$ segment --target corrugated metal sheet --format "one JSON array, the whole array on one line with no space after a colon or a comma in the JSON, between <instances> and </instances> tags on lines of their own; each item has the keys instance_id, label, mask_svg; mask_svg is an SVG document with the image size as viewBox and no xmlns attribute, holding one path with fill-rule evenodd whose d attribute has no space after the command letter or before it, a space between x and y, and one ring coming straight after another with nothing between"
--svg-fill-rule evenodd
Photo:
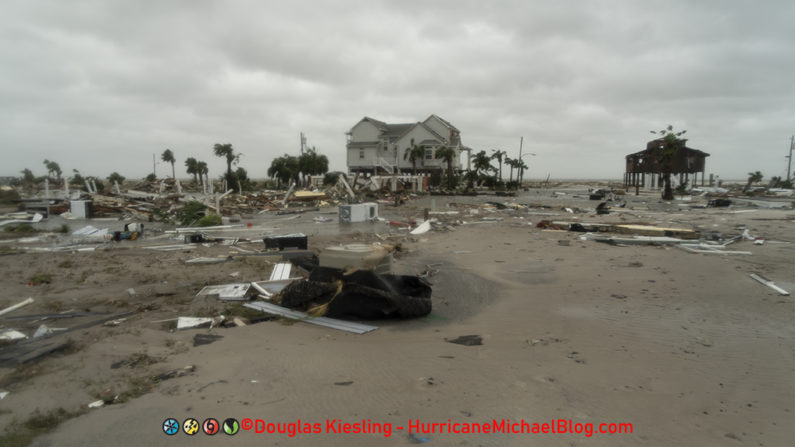
<instances>
[{"instance_id":1,"label":"corrugated metal sheet","mask_svg":"<svg viewBox=\"0 0 795 447\"><path fill-rule=\"evenodd\" d=\"M242 306L252 309L267 313L281 316L317 325L358 334L364 334L378 329L378 327L352 322L324 317L312 317L306 313L290 309L270 303L261 301L258 301L250 303L246 303Z\"/></svg>"}]
</instances>

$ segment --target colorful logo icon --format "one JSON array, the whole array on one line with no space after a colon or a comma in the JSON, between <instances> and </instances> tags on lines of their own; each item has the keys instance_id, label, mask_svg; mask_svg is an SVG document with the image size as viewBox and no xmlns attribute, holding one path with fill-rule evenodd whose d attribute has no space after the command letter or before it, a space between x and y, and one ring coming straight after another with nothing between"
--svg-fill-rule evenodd
<instances>
[{"instance_id":1,"label":"colorful logo icon","mask_svg":"<svg viewBox=\"0 0 795 447\"><path fill-rule=\"evenodd\" d=\"M179 430L179 423L176 419L172 418L167 418L163 423L162 427L165 434L169 435L169 436L177 434Z\"/></svg>"},{"instance_id":2,"label":"colorful logo icon","mask_svg":"<svg viewBox=\"0 0 795 447\"><path fill-rule=\"evenodd\" d=\"M232 418L227 418L223 424L223 429L225 434L232 436L238 433L240 429L240 424L236 419Z\"/></svg>"},{"instance_id":3,"label":"colorful logo icon","mask_svg":"<svg viewBox=\"0 0 795 447\"><path fill-rule=\"evenodd\" d=\"M207 418L204 422L202 426L204 433L211 436L219 432L220 426L218 420L211 418Z\"/></svg>"},{"instance_id":4,"label":"colorful logo icon","mask_svg":"<svg viewBox=\"0 0 795 447\"><path fill-rule=\"evenodd\" d=\"M188 435L194 435L198 432L200 427L199 423L196 419L192 418L187 418L183 423L183 431Z\"/></svg>"}]
</instances>

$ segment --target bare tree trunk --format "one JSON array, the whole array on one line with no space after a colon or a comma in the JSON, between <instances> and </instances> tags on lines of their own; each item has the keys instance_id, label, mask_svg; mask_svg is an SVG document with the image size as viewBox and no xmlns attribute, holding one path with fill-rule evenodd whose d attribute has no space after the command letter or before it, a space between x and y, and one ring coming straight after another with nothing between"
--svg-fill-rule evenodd
<instances>
[{"instance_id":1,"label":"bare tree trunk","mask_svg":"<svg viewBox=\"0 0 795 447\"><path fill-rule=\"evenodd\" d=\"M663 200L673 200L674 198L673 193L671 187L671 172L664 172L663 176L664 186L662 197Z\"/></svg>"}]
</instances>

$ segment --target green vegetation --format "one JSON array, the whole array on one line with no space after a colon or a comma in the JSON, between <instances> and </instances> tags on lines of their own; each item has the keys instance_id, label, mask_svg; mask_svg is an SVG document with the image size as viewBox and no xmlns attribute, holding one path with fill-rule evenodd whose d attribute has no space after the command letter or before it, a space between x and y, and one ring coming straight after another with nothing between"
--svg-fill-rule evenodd
<instances>
[{"instance_id":1,"label":"green vegetation","mask_svg":"<svg viewBox=\"0 0 795 447\"><path fill-rule=\"evenodd\" d=\"M192 226L203 217L204 217L207 206L197 201L192 201L187 203L184 207L176 212L176 219L179 224L183 226Z\"/></svg>"},{"instance_id":2,"label":"green vegetation","mask_svg":"<svg viewBox=\"0 0 795 447\"><path fill-rule=\"evenodd\" d=\"M340 173L335 172L333 173L327 173L324 175L323 184L325 186L331 186L336 185L339 180Z\"/></svg>"},{"instance_id":3,"label":"green vegetation","mask_svg":"<svg viewBox=\"0 0 795 447\"><path fill-rule=\"evenodd\" d=\"M22 234L26 234L37 233L39 230L36 229L29 224L23 223L16 225L9 225L5 226L4 230L5 232Z\"/></svg>"},{"instance_id":4,"label":"green vegetation","mask_svg":"<svg viewBox=\"0 0 795 447\"><path fill-rule=\"evenodd\" d=\"M762 173L760 171L756 171L754 172L750 172L748 173L749 177L747 183L744 188L743 191L747 191L752 185L753 184L761 182L764 177Z\"/></svg>"},{"instance_id":5,"label":"green vegetation","mask_svg":"<svg viewBox=\"0 0 795 447\"><path fill-rule=\"evenodd\" d=\"M273 160L267 172L268 176L277 180L280 187L282 183L287 184L292 180L297 184L301 183L305 184L307 176L325 175L328 171L328 158L324 155L319 155L314 147L306 150L300 157L291 156L286 154Z\"/></svg>"},{"instance_id":6,"label":"green vegetation","mask_svg":"<svg viewBox=\"0 0 795 447\"><path fill-rule=\"evenodd\" d=\"M56 176L56 180L59 185L61 180L62 171L58 163L44 159L44 164L48 171L48 177L51 177L54 173Z\"/></svg>"},{"instance_id":7,"label":"green vegetation","mask_svg":"<svg viewBox=\"0 0 795 447\"><path fill-rule=\"evenodd\" d=\"M456 155L455 149L449 148L444 146L436 150L435 155L435 159L442 159L447 165L447 181L449 189L454 189L457 185L458 180L453 171L453 167L452 163ZM500 165L502 162L502 156L500 156Z\"/></svg>"},{"instance_id":8,"label":"green vegetation","mask_svg":"<svg viewBox=\"0 0 795 447\"><path fill-rule=\"evenodd\" d=\"M120 185L124 182L125 178L125 177L116 172L114 172L108 176L107 179L110 184L113 184L115 180ZM97 185L97 189L99 190L103 189L99 186L99 182Z\"/></svg>"},{"instance_id":9,"label":"green vegetation","mask_svg":"<svg viewBox=\"0 0 795 447\"><path fill-rule=\"evenodd\" d=\"M35 437L48 433L55 429L60 424L72 418L82 415L86 410L68 411L62 408L58 408L45 413L42 413L37 410L29 419L21 423L15 421L7 428L5 433L0 438L0 445L7 447L24 447L29 445Z\"/></svg>"},{"instance_id":10,"label":"green vegetation","mask_svg":"<svg viewBox=\"0 0 795 447\"><path fill-rule=\"evenodd\" d=\"M190 157L185 160L186 172L189 174L193 175L193 179L194 183L198 183L197 175L199 174L198 163L197 159L193 157Z\"/></svg>"},{"instance_id":11,"label":"green vegetation","mask_svg":"<svg viewBox=\"0 0 795 447\"><path fill-rule=\"evenodd\" d=\"M154 390L156 384L148 376L144 376L140 377L131 377L127 379L128 389L121 393L115 403L123 403L146 394Z\"/></svg>"},{"instance_id":12,"label":"green vegetation","mask_svg":"<svg viewBox=\"0 0 795 447\"><path fill-rule=\"evenodd\" d=\"M20 196L18 192L12 188L8 190L0 190L0 203L5 204L13 204L15 200L19 200Z\"/></svg>"},{"instance_id":13,"label":"green vegetation","mask_svg":"<svg viewBox=\"0 0 795 447\"><path fill-rule=\"evenodd\" d=\"M688 182L684 182L684 183L678 185L675 189L676 194L677 194L681 197L682 197L687 194Z\"/></svg>"},{"instance_id":14,"label":"green vegetation","mask_svg":"<svg viewBox=\"0 0 795 447\"><path fill-rule=\"evenodd\" d=\"M44 272L40 272L33 275L30 279L29 277L28 283L34 285L48 284L52 282L52 275L48 273Z\"/></svg>"},{"instance_id":15,"label":"green vegetation","mask_svg":"<svg viewBox=\"0 0 795 447\"><path fill-rule=\"evenodd\" d=\"M279 188L283 182L285 185L289 184L290 180L296 180L297 183L299 171L299 162L297 157L286 155L273 159L267 173L270 178L276 178Z\"/></svg>"},{"instance_id":16,"label":"green vegetation","mask_svg":"<svg viewBox=\"0 0 795 447\"><path fill-rule=\"evenodd\" d=\"M232 164L237 164L242 154L235 154L232 144L228 143L224 144L214 144L214 154L219 157L224 158L227 164L227 169L226 178L228 187L235 188L237 185L233 175Z\"/></svg>"},{"instance_id":17,"label":"green vegetation","mask_svg":"<svg viewBox=\"0 0 795 447\"><path fill-rule=\"evenodd\" d=\"M425 147L416 145L413 138L410 142L410 147L407 147L404 152L404 160L408 160L412 163L413 175L417 175L417 171L416 166L417 161L423 159L425 154Z\"/></svg>"},{"instance_id":18,"label":"green vegetation","mask_svg":"<svg viewBox=\"0 0 795 447\"><path fill-rule=\"evenodd\" d=\"M662 168L663 174L664 187L662 195L662 200L673 200L674 196L671 186L671 176L674 161L679 150L685 147L686 140L679 137L687 132L685 129L679 132L673 132L673 125L668 125L667 128L659 131L651 131L652 134L659 134L661 137L659 161Z\"/></svg>"},{"instance_id":19,"label":"green vegetation","mask_svg":"<svg viewBox=\"0 0 795 447\"><path fill-rule=\"evenodd\" d=\"M176 160L173 153L170 149L167 149L162 153L161 157L162 161L169 163L172 165L172 178L175 179L175 169L174 165Z\"/></svg>"},{"instance_id":20,"label":"green vegetation","mask_svg":"<svg viewBox=\"0 0 795 447\"><path fill-rule=\"evenodd\" d=\"M203 227L216 226L222 224L222 219L220 215L216 214L209 214L198 220L198 226Z\"/></svg>"},{"instance_id":21,"label":"green vegetation","mask_svg":"<svg viewBox=\"0 0 795 447\"><path fill-rule=\"evenodd\" d=\"M77 169L73 169L73 175L69 180L69 184L73 186L78 186L76 187L81 188L84 186L85 180L84 178Z\"/></svg>"}]
</instances>

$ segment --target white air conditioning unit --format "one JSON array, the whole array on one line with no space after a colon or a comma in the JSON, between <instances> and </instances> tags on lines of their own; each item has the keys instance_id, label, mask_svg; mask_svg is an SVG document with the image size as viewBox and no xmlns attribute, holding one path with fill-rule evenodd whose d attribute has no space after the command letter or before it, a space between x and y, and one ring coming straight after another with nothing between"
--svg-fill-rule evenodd
<instances>
[{"instance_id":1,"label":"white air conditioning unit","mask_svg":"<svg viewBox=\"0 0 795 447\"><path fill-rule=\"evenodd\" d=\"M339 222L342 223L349 223L362 222L376 219L378 216L378 203L369 202L368 203L345 205L340 205L338 210Z\"/></svg>"}]
</instances>

